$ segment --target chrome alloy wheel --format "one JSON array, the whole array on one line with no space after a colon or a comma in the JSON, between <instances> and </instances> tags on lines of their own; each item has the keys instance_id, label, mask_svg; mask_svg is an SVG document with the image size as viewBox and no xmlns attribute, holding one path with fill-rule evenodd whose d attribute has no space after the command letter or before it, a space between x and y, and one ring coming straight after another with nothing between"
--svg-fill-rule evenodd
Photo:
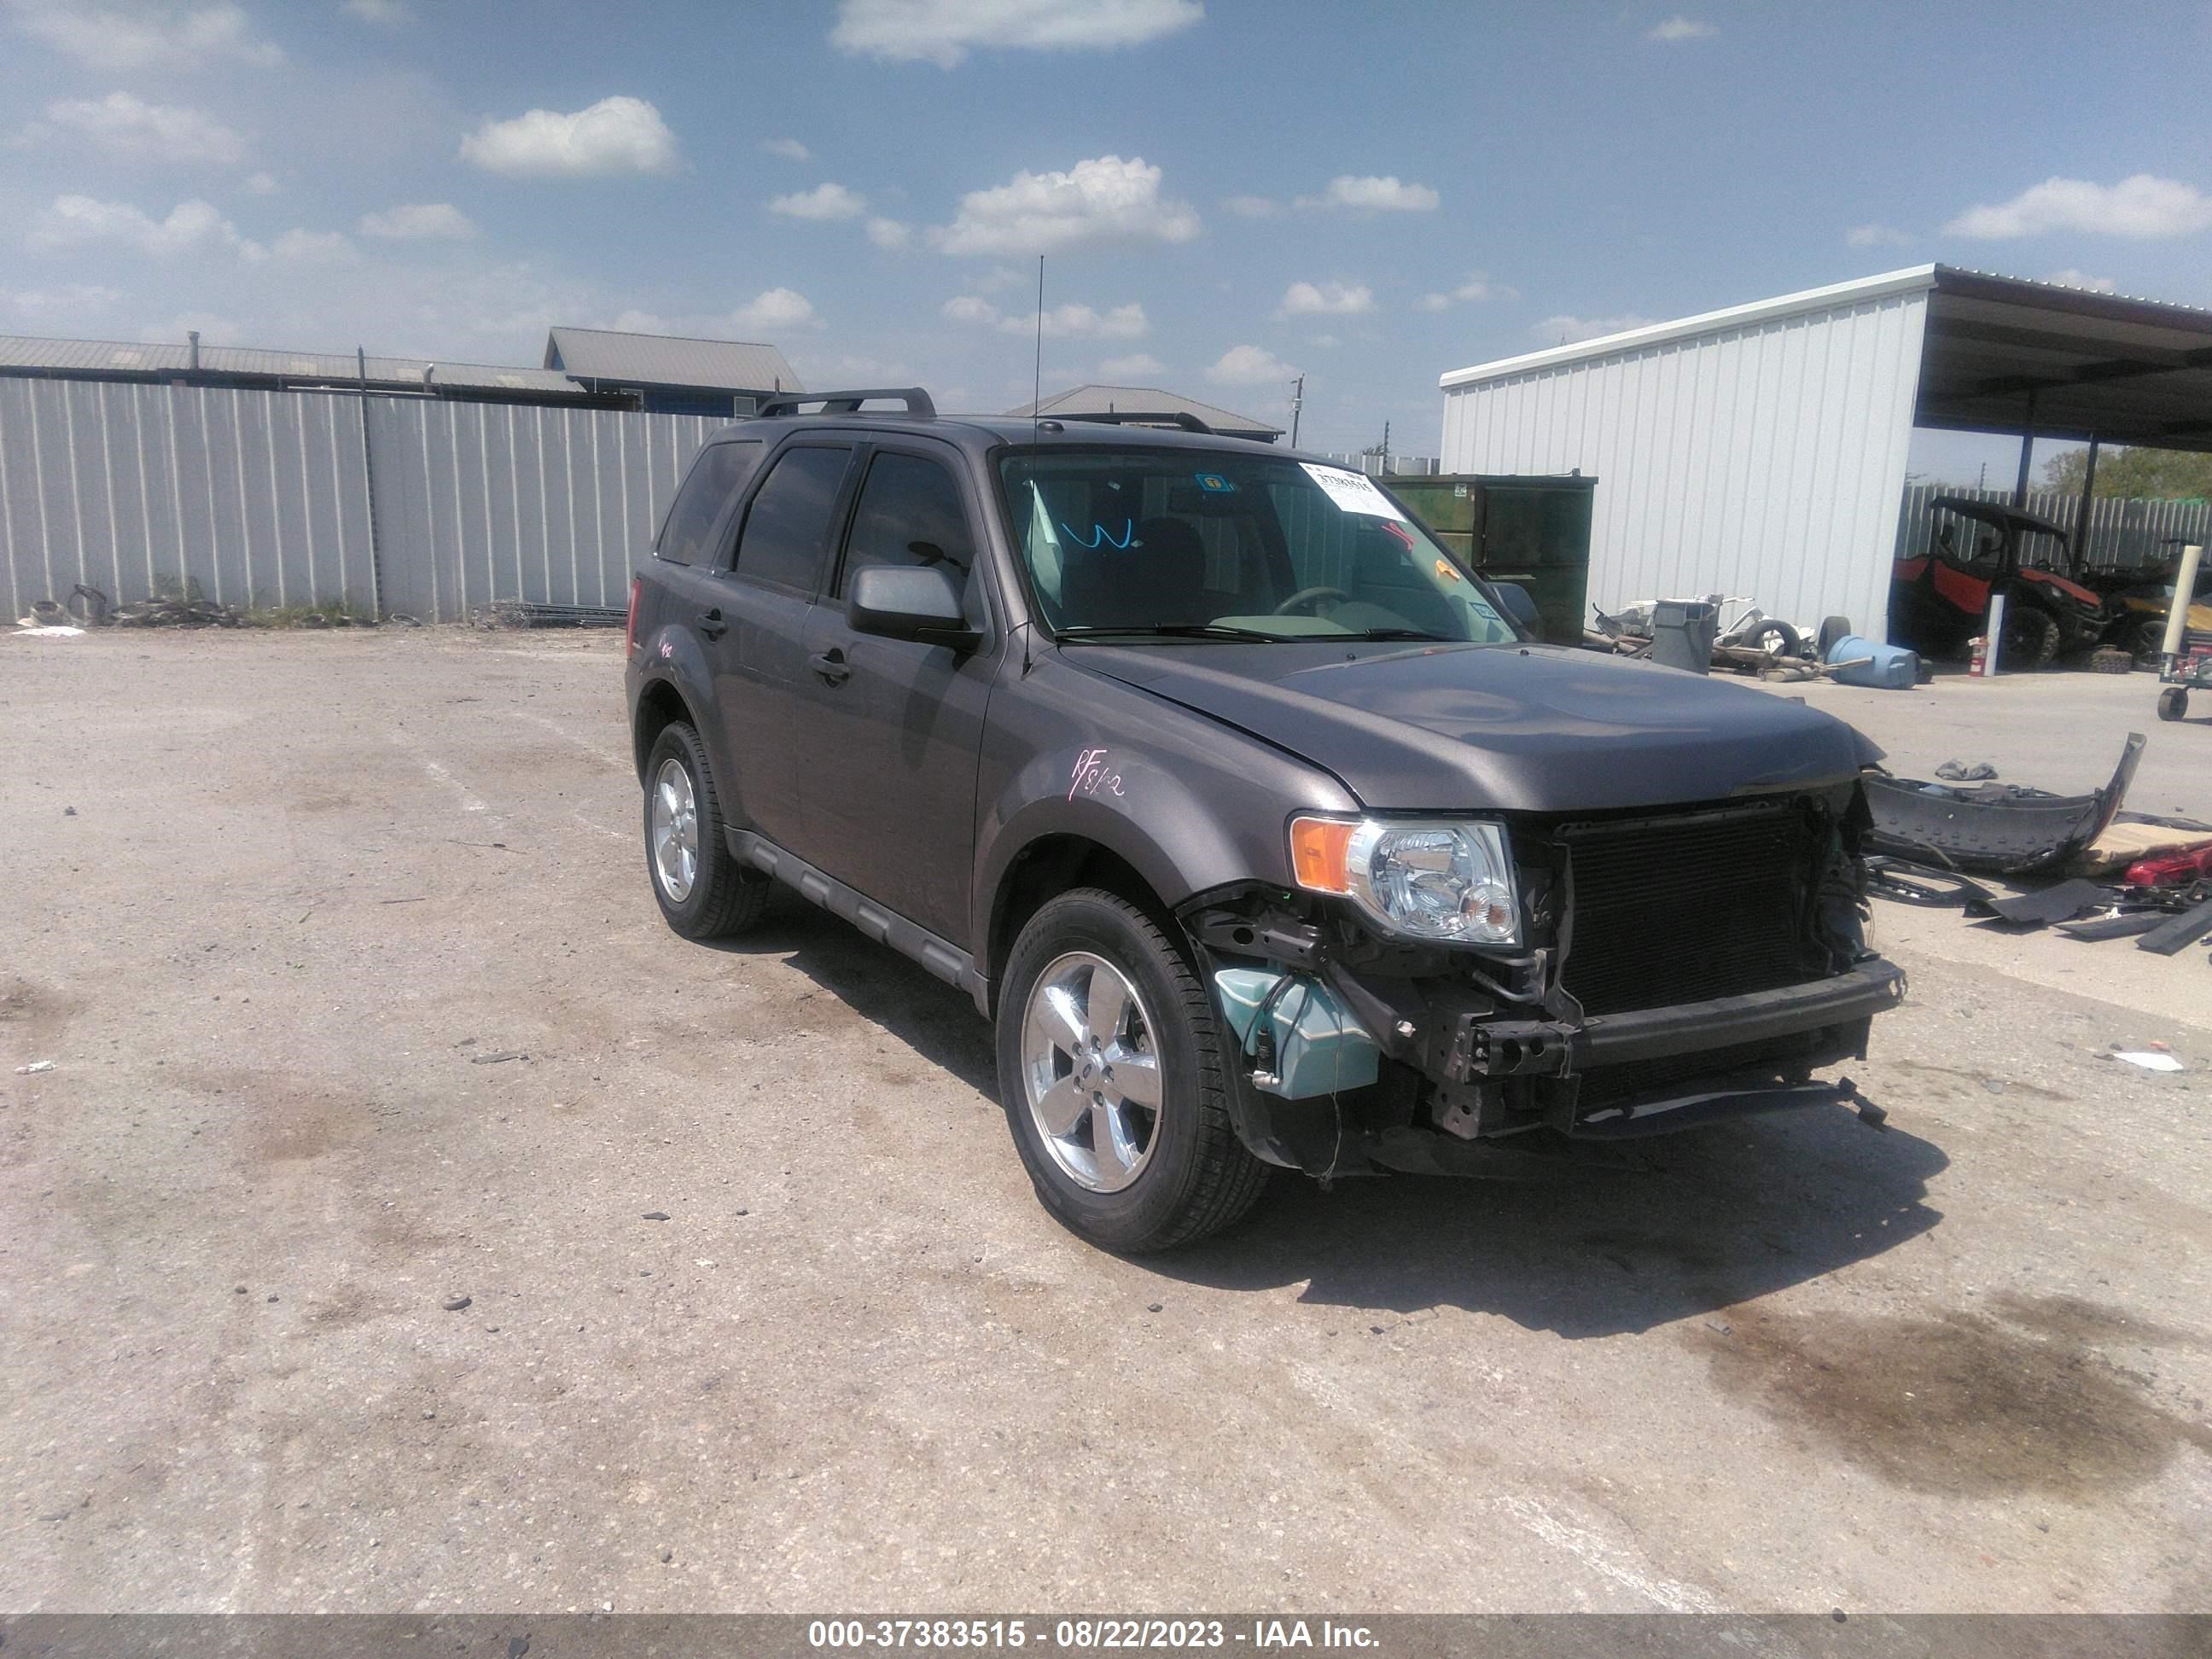
<instances>
[{"instance_id":1,"label":"chrome alloy wheel","mask_svg":"<svg viewBox=\"0 0 2212 1659\"><path fill-rule=\"evenodd\" d=\"M1154 1024L1136 988L1121 972L1098 955L1077 951L1054 959L1036 981L1029 997L1022 1034L1022 1076L1030 1111L1052 1159L1082 1188L1095 1192L1117 1192L1133 1182L1147 1164L1158 1141L1162 1097L1161 1065Z\"/></svg>"},{"instance_id":2,"label":"chrome alloy wheel","mask_svg":"<svg viewBox=\"0 0 2212 1659\"><path fill-rule=\"evenodd\" d=\"M662 762L653 782L650 818L650 839L655 877L668 901L679 906L688 898L696 878L699 859L698 820L695 790L690 773L679 759L672 757Z\"/></svg>"}]
</instances>

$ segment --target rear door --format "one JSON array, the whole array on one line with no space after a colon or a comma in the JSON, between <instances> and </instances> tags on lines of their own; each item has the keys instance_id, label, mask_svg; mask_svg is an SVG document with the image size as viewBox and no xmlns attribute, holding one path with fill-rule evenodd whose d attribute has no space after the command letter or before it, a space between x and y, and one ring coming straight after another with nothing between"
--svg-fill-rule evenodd
<instances>
[{"instance_id":1,"label":"rear door","mask_svg":"<svg viewBox=\"0 0 2212 1659\"><path fill-rule=\"evenodd\" d=\"M811 860L801 817L801 773L808 759L800 725L809 680L805 665L806 625L823 576L833 532L846 501L846 480L854 451L851 443L824 437L789 442L772 458L735 526L726 568L716 578L714 598L696 625L708 640L717 698L737 799L724 804L727 818Z\"/></svg>"},{"instance_id":2,"label":"rear door","mask_svg":"<svg viewBox=\"0 0 2212 1659\"><path fill-rule=\"evenodd\" d=\"M857 497L829 593L807 622L807 744L818 763L809 774L805 811L807 857L836 878L957 945L966 946L978 759L998 639L983 578L975 574L982 506L968 488L967 471L953 447L916 439L872 443L861 459ZM842 601L855 573L872 565L940 564L965 584L969 619L987 638L976 652L860 635L846 623Z\"/></svg>"}]
</instances>

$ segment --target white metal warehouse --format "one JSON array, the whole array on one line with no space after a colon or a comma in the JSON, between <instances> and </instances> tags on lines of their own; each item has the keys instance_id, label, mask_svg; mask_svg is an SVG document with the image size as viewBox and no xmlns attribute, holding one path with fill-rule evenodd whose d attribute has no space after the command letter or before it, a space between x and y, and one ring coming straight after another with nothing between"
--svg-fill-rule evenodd
<instances>
[{"instance_id":1,"label":"white metal warehouse","mask_svg":"<svg viewBox=\"0 0 2212 1659\"><path fill-rule=\"evenodd\" d=\"M1913 426L2212 450L2212 313L1929 264L1771 299L1443 374L1443 469L1452 473L1579 473L1596 478L1589 592L1600 603L1722 592L1750 596L1771 612L1805 621L1842 613L1868 636L1886 635L1887 585Z\"/></svg>"}]
</instances>

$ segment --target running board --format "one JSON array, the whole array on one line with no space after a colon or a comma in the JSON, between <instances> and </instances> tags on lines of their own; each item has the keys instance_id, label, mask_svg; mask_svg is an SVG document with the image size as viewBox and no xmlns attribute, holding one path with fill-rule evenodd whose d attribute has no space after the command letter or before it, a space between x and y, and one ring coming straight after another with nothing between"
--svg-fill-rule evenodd
<instances>
[{"instance_id":1,"label":"running board","mask_svg":"<svg viewBox=\"0 0 2212 1659\"><path fill-rule=\"evenodd\" d=\"M976 971L970 955L914 922L885 908L757 833L729 828L725 833L732 855L790 886L808 899L852 924L869 938L900 951L939 979L967 992L987 1017L989 1012L988 979Z\"/></svg>"}]
</instances>

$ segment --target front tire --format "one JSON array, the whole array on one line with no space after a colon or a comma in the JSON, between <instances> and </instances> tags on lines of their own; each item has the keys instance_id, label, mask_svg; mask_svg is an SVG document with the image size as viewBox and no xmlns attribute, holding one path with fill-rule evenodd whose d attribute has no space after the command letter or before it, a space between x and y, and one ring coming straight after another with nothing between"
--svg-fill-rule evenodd
<instances>
[{"instance_id":1,"label":"front tire","mask_svg":"<svg viewBox=\"0 0 2212 1659\"><path fill-rule=\"evenodd\" d=\"M728 850L725 825L702 744L695 728L679 720L663 727L650 752L647 764L643 821L646 858L654 896L669 927L684 938L703 940L735 934L757 923L766 906L772 878L739 865Z\"/></svg>"},{"instance_id":2,"label":"front tire","mask_svg":"<svg viewBox=\"0 0 2212 1659\"><path fill-rule=\"evenodd\" d=\"M1206 989L1176 944L1139 908L1099 889L1060 894L1040 908L1024 928L1009 957L997 1012L998 1073L1010 1129L1041 1203L1073 1233L1106 1249L1133 1255L1166 1251L1214 1234L1243 1217L1261 1194L1269 1170L1237 1139L1229 1114L1230 1060Z\"/></svg>"},{"instance_id":3,"label":"front tire","mask_svg":"<svg viewBox=\"0 0 2212 1659\"><path fill-rule=\"evenodd\" d=\"M2179 721L2185 717L2188 705L2188 692L2186 687L2169 686L2160 690L2156 706L2158 719L2167 721Z\"/></svg>"},{"instance_id":4,"label":"front tire","mask_svg":"<svg viewBox=\"0 0 2212 1659\"><path fill-rule=\"evenodd\" d=\"M2059 654L2062 631L2057 620L2044 610L2031 605L2008 605L2003 622L2000 672L2046 668Z\"/></svg>"}]
</instances>

